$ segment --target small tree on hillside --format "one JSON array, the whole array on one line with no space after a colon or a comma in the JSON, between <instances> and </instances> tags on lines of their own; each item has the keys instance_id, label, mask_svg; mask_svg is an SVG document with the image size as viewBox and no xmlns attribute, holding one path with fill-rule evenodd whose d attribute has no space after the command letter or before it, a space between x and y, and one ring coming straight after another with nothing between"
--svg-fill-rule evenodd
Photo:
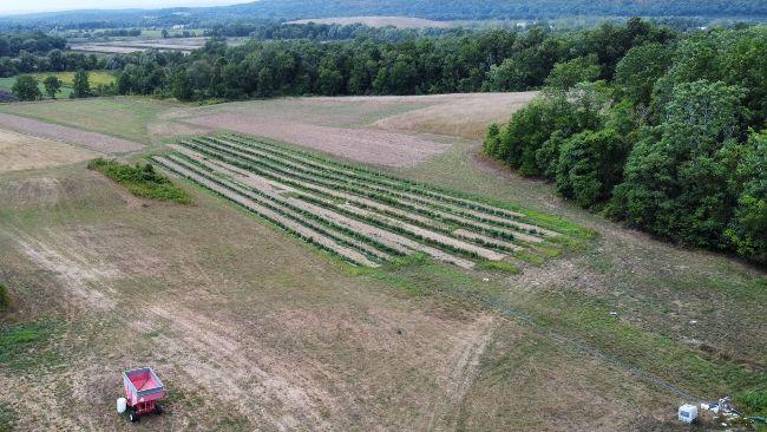
<instances>
[{"instance_id":1,"label":"small tree on hillside","mask_svg":"<svg viewBox=\"0 0 767 432\"><path fill-rule=\"evenodd\" d=\"M85 70L81 70L76 72L74 76L72 98L85 98L91 96L91 89L90 87L88 74Z\"/></svg>"},{"instance_id":2,"label":"small tree on hillside","mask_svg":"<svg viewBox=\"0 0 767 432\"><path fill-rule=\"evenodd\" d=\"M50 75L44 79L43 83L46 93L50 98L54 99L56 98L56 94L60 92L62 85L61 81L57 76Z\"/></svg>"},{"instance_id":3,"label":"small tree on hillside","mask_svg":"<svg viewBox=\"0 0 767 432\"><path fill-rule=\"evenodd\" d=\"M30 75L23 75L18 77L12 88L12 92L19 100L28 101L40 99L42 96L37 79Z\"/></svg>"}]
</instances>

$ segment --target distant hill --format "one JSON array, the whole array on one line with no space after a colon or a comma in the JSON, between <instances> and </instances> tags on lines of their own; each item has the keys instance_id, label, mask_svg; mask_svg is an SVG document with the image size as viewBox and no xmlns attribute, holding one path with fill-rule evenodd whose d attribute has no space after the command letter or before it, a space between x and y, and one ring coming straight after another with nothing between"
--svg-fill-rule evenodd
<instances>
[{"instance_id":1,"label":"distant hill","mask_svg":"<svg viewBox=\"0 0 767 432\"><path fill-rule=\"evenodd\" d=\"M0 26L7 28L14 25L83 25L92 27L103 26L111 27L133 25L200 24L238 20L292 20L318 18L364 16L403 16L437 20L535 19L547 19L576 16L616 16L679 17L767 19L767 1L761 0L262 0L233 6L147 10L134 9L109 11L93 10L32 14L0 17Z\"/></svg>"}]
</instances>

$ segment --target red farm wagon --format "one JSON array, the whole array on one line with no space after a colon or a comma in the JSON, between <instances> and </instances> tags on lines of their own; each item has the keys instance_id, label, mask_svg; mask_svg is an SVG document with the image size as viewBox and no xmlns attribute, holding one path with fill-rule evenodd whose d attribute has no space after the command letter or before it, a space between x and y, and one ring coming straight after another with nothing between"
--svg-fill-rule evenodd
<instances>
[{"instance_id":1,"label":"red farm wagon","mask_svg":"<svg viewBox=\"0 0 767 432\"><path fill-rule=\"evenodd\" d=\"M130 421L134 422L138 421L141 416L153 413L160 414L162 409L158 402L166 396L166 391L162 382L150 367L134 369L123 372L124 389L128 414Z\"/></svg>"}]
</instances>

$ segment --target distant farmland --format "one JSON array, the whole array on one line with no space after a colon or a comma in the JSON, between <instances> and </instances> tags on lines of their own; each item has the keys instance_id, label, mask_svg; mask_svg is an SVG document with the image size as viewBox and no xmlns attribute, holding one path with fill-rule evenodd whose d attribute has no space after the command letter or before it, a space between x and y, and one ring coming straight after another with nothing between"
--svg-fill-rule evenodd
<instances>
[{"instance_id":1,"label":"distant farmland","mask_svg":"<svg viewBox=\"0 0 767 432\"><path fill-rule=\"evenodd\" d=\"M188 38L148 39L131 39L115 40L107 42L99 42L73 43L70 48L75 51L109 54L124 54L136 52L143 52L153 49L163 51L176 51L188 53L203 47L209 38L205 37L192 37ZM230 45L237 45L243 42L244 38L228 38L226 42Z\"/></svg>"},{"instance_id":2,"label":"distant farmland","mask_svg":"<svg viewBox=\"0 0 767 432\"><path fill-rule=\"evenodd\" d=\"M359 16L357 17L339 17L311 19L305 19L288 22L288 24L306 24L312 22L318 24L337 24L341 25L362 24L372 27L382 27L391 26L401 28L446 28L455 26L455 23L447 21L437 21L419 18L399 16Z\"/></svg>"}]
</instances>

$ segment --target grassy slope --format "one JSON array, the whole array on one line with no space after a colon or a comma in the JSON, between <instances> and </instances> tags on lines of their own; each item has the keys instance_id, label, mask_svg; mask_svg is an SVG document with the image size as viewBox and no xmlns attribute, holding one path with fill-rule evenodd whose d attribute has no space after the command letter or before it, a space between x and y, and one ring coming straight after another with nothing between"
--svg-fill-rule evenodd
<instances>
[{"instance_id":1,"label":"grassy slope","mask_svg":"<svg viewBox=\"0 0 767 432\"><path fill-rule=\"evenodd\" d=\"M508 278L501 282L507 291L495 300L532 316L543 326L583 340L624 362L663 377L696 395L714 397L767 383L764 360L767 356L767 335L762 330L763 317L762 306L767 300L767 280L764 273L720 255L679 249L626 230L599 217L572 207L555 196L549 185L516 177L476 160L476 146L464 142L448 153L416 169L403 171L409 177L506 200L513 200L521 205L570 218L596 231L600 236L593 248L585 254L550 263L539 270ZM610 310L619 312L618 321L609 317Z\"/></svg>"}]
</instances>

